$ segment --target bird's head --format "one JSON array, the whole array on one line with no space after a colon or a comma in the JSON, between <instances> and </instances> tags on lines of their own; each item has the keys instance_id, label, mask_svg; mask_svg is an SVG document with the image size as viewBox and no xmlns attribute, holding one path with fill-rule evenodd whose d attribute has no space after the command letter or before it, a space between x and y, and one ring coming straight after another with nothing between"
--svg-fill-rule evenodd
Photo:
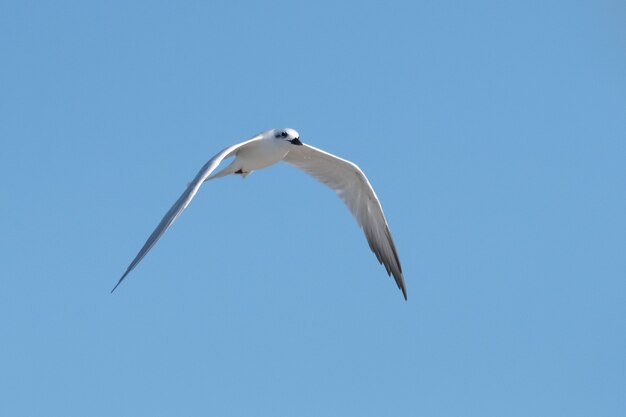
<instances>
[{"instance_id":1,"label":"bird's head","mask_svg":"<svg viewBox=\"0 0 626 417\"><path fill-rule=\"evenodd\" d=\"M280 128L278 129L273 129L269 132L273 138L277 140L281 140L286 141L294 145L302 145L302 142L300 141L300 137L299 133L295 130L290 128Z\"/></svg>"}]
</instances>

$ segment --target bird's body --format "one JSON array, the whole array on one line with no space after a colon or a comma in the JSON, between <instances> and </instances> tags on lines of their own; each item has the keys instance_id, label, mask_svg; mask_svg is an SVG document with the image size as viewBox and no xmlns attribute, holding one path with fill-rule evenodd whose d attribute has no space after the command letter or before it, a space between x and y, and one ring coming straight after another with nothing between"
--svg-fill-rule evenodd
<instances>
[{"instance_id":1,"label":"bird's body","mask_svg":"<svg viewBox=\"0 0 626 417\"><path fill-rule=\"evenodd\" d=\"M268 130L242 143L225 148L205 164L184 192L165 215L111 292L122 282L127 275L142 259L187 206L204 182L231 174L237 174L245 177L254 171L268 167L280 161L284 161L306 172L334 190L349 208L363 230L370 246L380 263L384 265L389 275L393 275L406 300L406 289L398 256L378 198L362 171L355 164L300 142L298 131L286 128ZM233 162L213 175L213 171L227 157L234 157Z\"/></svg>"},{"instance_id":2,"label":"bird's body","mask_svg":"<svg viewBox=\"0 0 626 417\"><path fill-rule=\"evenodd\" d=\"M277 140L271 135L261 135L260 139L256 140L252 139L249 143L239 149L236 154L235 158L231 164L219 172L207 179L217 178L233 173L246 176L253 172L270 166L284 159L292 146L290 142L283 140Z\"/></svg>"},{"instance_id":3,"label":"bird's body","mask_svg":"<svg viewBox=\"0 0 626 417\"><path fill-rule=\"evenodd\" d=\"M236 157L234 163L237 168L250 173L255 170L259 170L270 166L282 160L287 154L292 144L284 141L279 141L271 139L264 139L260 141L252 143L238 152Z\"/></svg>"}]
</instances>

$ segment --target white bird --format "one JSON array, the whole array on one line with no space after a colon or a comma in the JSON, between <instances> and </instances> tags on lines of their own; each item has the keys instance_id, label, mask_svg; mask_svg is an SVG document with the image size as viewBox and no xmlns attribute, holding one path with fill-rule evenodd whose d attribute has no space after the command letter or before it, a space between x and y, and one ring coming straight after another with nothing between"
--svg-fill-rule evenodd
<instances>
[{"instance_id":1,"label":"white bird","mask_svg":"<svg viewBox=\"0 0 626 417\"><path fill-rule=\"evenodd\" d=\"M347 206L363 230L370 247L380 263L384 265L388 274L393 276L406 301L407 294L399 258L380 203L373 189L365 175L356 164L300 142L299 132L289 128L268 130L244 142L230 146L218 153L205 164L172 207L167 212L128 267L111 292L115 290L124 279L137 265L188 205L204 182L231 174L236 174L245 177L254 171L270 166L280 161L284 161L309 174L335 191ZM229 165L219 172L212 174L224 159L229 157L236 157Z\"/></svg>"}]
</instances>

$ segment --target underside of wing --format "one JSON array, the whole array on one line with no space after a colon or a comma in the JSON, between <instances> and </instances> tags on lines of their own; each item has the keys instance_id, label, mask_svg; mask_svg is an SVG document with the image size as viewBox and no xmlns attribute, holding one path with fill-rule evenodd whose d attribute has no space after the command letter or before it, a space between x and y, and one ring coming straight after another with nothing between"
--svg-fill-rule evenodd
<instances>
[{"instance_id":1,"label":"underside of wing","mask_svg":"<svg viewBox=\"0 0 626 417\"><path fill-rule=\"evenodd\" d=\"M398 287L406 300L407 294L400 263L395 246L380 203L374 191L364 173L353 163L308 145L299 146L294 146L283 160L288 163L309 174L335 191L344 202L358 222L364 232L369 245L380 263L384 265L388 274L393 276Z\"/></svg>"},{"instance_id":2,"label":"underside of wing","mask_svg":"<svg viewBox=\"0 0 626 417\"><path fill-rule=\"evenodd\" d=\"M151 249L165 232L169 228L188 205L199 189L202 184L220 164L222 160L233 155L239 150L252 142L259 140L259 137L254 137L244 142L227 147L213 157L203 166L178 199L164 216L147 240L139 252L130 264L111 292L115 290L129 273L135 268L143 258Z\"/></svg>"}]
</instances>

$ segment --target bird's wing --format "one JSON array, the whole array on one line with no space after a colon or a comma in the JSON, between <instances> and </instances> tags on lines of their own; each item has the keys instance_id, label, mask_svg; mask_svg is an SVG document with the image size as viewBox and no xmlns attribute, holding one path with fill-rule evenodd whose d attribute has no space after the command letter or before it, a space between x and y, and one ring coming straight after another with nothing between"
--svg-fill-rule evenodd
<instances>
[{"instance_id":1,"label":"bird's wing","mask_svg":"<svg viewBox=\"0 0 626 417\"><path fill-rule=\"evenodd\" d=\"M335 191L347 206L360 225L364 232L370 247L380 263L384 265L388 274L393 276L397 285L406 299L407 295L401 267L395 246L379 201L373 189L365 175L357 165L321 150L305 144L301 146L292 146L284 161L296 167L309 174Z\"/></svg>"},{"instance_id":2,"label":"bird's wing","mask_svg":"<svg viewBox=\"0 0 626 417\"><path fill-rule=\"evenodd\" d=\"M165 215L147 240L139 252L130 264L111 292L115 290L124 279L137 265L150 250L164 233L169 228L188 205L195 195L202 184L220 164L223 159L233 155L242 148L252 142L259 140L259 135L246 141L226 148L217 154L204 165L182 194Z\"/></svg>"}]
</instances>

